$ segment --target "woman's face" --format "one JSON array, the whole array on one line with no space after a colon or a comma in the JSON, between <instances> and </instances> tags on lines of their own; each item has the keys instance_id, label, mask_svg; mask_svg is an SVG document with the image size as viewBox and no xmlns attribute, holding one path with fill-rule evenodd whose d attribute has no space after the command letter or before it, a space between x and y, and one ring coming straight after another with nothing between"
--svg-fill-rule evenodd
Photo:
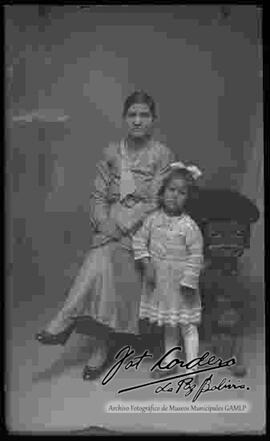
<instances>
[{"instance_id":1,"label":"woman's face","mask_svg":"<svg viewBox=\"0 0 270 441\"><path fill-rule=\"evenodd\" d=\"M144 103L137 103L130 106L125 117L128 128L129 135L135 138L142 138L150 134L151 134L153 125L153 118L152 114L148 105Z\"/></svg>"},{"instance_id":2,"label":"woman's face","mask_svg":"<svg viewBox=\"0 0 270 441\"><path fill-rule=\"evenodd\" d=\"M182 211L188 195L188 190L187 185L185 180L180 178L175 178L170 181L165 190L164 195L164 207L168 212L173 213L177 213Z\"/></svg>"}]
</instances>

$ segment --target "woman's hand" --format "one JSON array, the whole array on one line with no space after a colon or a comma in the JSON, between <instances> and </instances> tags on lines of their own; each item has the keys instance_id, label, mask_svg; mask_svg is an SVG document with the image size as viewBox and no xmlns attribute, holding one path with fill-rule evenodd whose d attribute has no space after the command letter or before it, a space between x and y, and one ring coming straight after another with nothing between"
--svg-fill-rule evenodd
<instances>
[{"instance_id":1,"label":"woman's hand","mask_svg":"<svg viewBox=\"0 0 270 441\"><path fill-rule=\"evenodd\" d=\"M99 230L100 232L116 240L119 240L122 236L122 232L118 227L114 221L110 219L110 220L107 221L101 224L100 223Z\"/></svg>"}]
</instances>

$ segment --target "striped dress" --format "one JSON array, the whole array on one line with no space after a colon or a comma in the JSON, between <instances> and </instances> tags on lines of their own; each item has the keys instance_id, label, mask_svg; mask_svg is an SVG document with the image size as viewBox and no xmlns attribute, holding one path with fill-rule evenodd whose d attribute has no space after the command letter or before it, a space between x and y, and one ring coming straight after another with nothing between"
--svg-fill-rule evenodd
<instances>
[{"instance_id":1,"label":"striped dress","mask_svg":"<svg viewBox=\"0 0 270 441\"><path fill-rule=\"evenodd\" d=\"M203 262L203 239L200 229L190 216L184 213L179 216L169 216L161 209L148 216L143 225L133 237L133 247L136 261L145 257L151 258L156 270L156 284L153 290L144 282L140 310L140 318L161 325L167 324L173 326L180 324L186 325L190 323L199 324L201 320L201 301L198 287L200 273ZM196 293L187 295L182 290L183 285L192 288Z\"/></svg>"}]
</instances>

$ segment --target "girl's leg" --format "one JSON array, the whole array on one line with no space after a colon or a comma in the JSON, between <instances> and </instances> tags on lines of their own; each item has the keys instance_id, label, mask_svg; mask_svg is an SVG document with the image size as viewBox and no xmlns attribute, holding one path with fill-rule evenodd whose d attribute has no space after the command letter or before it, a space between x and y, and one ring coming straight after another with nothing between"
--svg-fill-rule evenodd
<instances>
[{"instance_id":1,"label":"girl's leg","mask_svg":"<svg viewBox=\"0 0 270 441\"><path fill-rule=\"evenodd\" d=\"M199 335L198 330L196 325L192 324L188 324L186 325L181 325L181 330L183 337L186 356L186 361L188 362L192 360L197 357L198 357L199 347ZM196 366L195 368L193 368L189 369L189 372L193 372L197 370Z\"/></svg>"},{"instance_id":2,"label":"girl's leg","mask_svg":"<svg viewBox=\"0 0 270 441\"><path fill-rule=\"evenodd\" d=\"M166 353L173 348L179 345L179 327L177 326L165 325L164 334L164 339L165 353ZM166 362L167 364L176 358L179 358L179 352L175 351L174 351L167 356L166 357Z\"/></svg>"},{"instance_id":3,"label":"girl's leg","mask_svg":"<svg viewBox=\"0 0 270 441\"><path fill-rule=\"evenodd\" d=\"M179 327L177 326L165 325L164 330L164 349L165 353L169 353L168 352L179 344ZM162 370L156 369L155 370L151 372L151 376L156 379L160 378L164 376L169 376L175 373L175 370L177 370L177 366L172 366L171 369L166 369ZM172 361L177 358L179 358L179 351L177 354L177 351L172 351L171 353L166 356L166 358L162 364L166 364L167 365Z\"/></svg>"}]
</instances>

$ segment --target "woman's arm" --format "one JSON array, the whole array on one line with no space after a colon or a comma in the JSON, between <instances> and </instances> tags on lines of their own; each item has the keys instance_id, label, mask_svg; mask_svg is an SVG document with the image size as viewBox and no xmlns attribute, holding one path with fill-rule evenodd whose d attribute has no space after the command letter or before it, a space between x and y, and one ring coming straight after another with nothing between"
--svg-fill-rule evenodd
<instances>
[{"instance_id":1,"label":"woman's arm","mask_svg":"<svg viewBox=\"0 0 270 441\"><path fill-rule=\"evenodd\" d=\"M105 149L103 157L104 156L102 160L98 162L96 169L96 176L94 182L94 190L90 197L90 221L96 232L101 232L105 234L110 236L121 237L121 232L116 223L113 219L109 217L109 209L108 194L110 183L110 165L109 160L108 149Z\"/></svg>"},{"instance_id":2,"label":"woman's arm","mask_svg":"<svg viewBox=\"0 0 270 441\"><path fill-rule=\"evenodd\" d=\"M152 183L152 194L155 201L156 202L157 202L157 198L158 192L162 184L162 182L164 178L169 171L170 169L169 164L175 161L175 155L170 149L163 145L160 145L159 148L157 160L155 170L155 172Z\"/></svg>"},{"instance_id":3,"label":"woman's arm","mask_svg":"<svg viewBox=\"0 0 270 441\"><path fill-rule=\"evenodd\" d=\"M150 237L151 225L151 217L149 216L143 223L141 227L133 236L132 241L132 245L134 253L134 259L137 260L142 260L142 262L147 262L151 256L150 257L149 246Z\"/></svg>"},{"instance_id":4,"label":"woman's arm","mask_svg":"<svg viewBox=\"0 0 270 441\"><path fill-rule=\"evenodd\" d=\"M172 151L162 144L158 144L155 149L154 168L154 174L152 179L151 188L151 196L150 201L146 202L140 202L135 205L133 209L123 209L118 211L117 218L117 222L121 230L125 232L130 234L134 234L147 216L149 215L157 209L157 195L161 184L164 177L169 170L169 165L174 159L174 155Z\"/></svg>"},{"instance_id":5,"label":"woman's arm","mask_svg":"<svg viewBox=\"0 0 270 441\"><path fill-rule=\"evenodd\" d=\"M183 278L181 280L181 286L195 290L198 288L199 282L199 278L200 274L203 264L203 238L200 230L198 226L194 223L188 227L186 238L186 243L188 255L186 261Z\"/></svg>"},{"instance_id":6,"label":"woman's arm","mask_svg":"<svg viewBox=\"0 0 270 441\"><path fill-rule=\"evenodd\" d=\"M155 275L155 269L153 264L151 260L151 255L149 250L149 246L151 231L152 217L149 216L144 222L142 226L133 237L132 242L135 260L140 262L142 265L144 276L147 284L154 288L156 276Z\"/></svg>"}]
</instances>

